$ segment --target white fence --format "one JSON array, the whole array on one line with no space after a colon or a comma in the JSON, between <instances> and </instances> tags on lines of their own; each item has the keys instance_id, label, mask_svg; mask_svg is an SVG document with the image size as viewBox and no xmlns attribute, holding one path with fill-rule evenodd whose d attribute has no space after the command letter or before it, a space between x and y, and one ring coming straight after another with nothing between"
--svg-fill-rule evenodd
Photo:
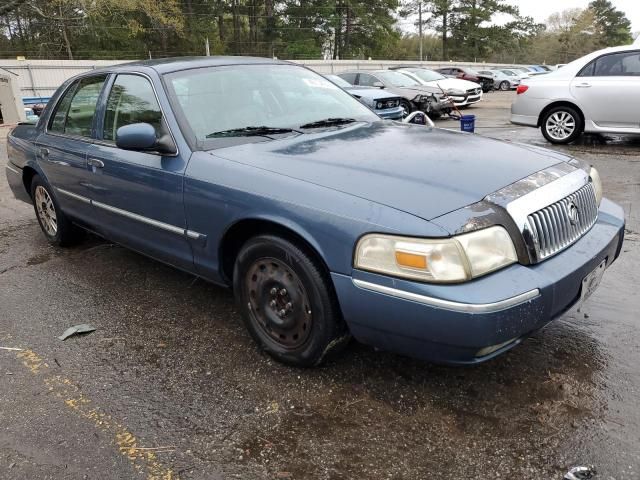
<instances>
[{"instance_id":1,"label":"white fence","mask_svg":"<svg viewBox=\"0 0 640 480\"><path fill-rule=\"evenodd\" d=\"M28 60L24 61L0 59L0 68L7 70L15 74L19 89L23 97L49 97L67 79L80 73L102 67L126 62L119 60L98 60L94 61L76 60ZM423 66L431 68L437 68L453 64L441 62L397 61L375 60L307 60L296 62L305 65L322 74L338 73L350 70L367 70L386 69L390 67L402 65ZM501 65L500 64L468 63L462 62L454 65L483 69Z\"/></svg>"}]
</instances>

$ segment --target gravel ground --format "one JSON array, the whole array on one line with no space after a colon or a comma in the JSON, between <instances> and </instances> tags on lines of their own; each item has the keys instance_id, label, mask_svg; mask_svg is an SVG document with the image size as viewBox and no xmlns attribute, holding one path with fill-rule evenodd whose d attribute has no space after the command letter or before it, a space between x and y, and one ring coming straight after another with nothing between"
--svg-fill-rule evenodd
<instances>
[{"instance_id":1,"label":"gravel ground","mask_svg":"<svg viewBox=\"0 0 640 480\"><path fill-rule=\"evenodd\" d=\"M318 370L299 370L280 365L258 351L241 324L231 293L92 236L73 249L50 248L41 234L31 207L13 200L5 181L0 181L0 347L19 348L23 351L0 349L0 478L13 479L388 479L443 479L484 478L560 479L570 466L595 464L601 479L636 479L640 477L640 412L636 406L640 388L640 343L638 281L640 226L640 143L637 139L588 137L580 144L559 148L594 163L603 175L606 195L623 205L629 225L622 256L607 272L600 287L579 312L572 310L507 354L473 369L436 366L352 344L342 356ZM478 115L477 134L546 146L538 130L510 126L507 112L513 92L489 93L481 104L464 112ZM95 333L61 342L57 338L67 327L86 322L98 327ZM456 121L442 120L439 126L458 129ZM6 163L6 149L1 146L0 165ZM0 129L3 143L8 130Z\"/></svg>"}]
</instances>

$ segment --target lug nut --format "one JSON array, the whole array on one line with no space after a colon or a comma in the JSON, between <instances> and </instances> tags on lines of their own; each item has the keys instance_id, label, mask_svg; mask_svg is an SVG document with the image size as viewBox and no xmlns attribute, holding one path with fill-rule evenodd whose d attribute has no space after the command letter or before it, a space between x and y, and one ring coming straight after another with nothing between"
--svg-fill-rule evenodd
<instances>
[{"instance_id":1,"label":"lug nut","mask_svg":"<svg viewBox=\"0 0 640 480\"><path fill-rule=\"evenodd\" d=\"M274 296L277 294L277 290L274 286L270 291L270 293L273 297Z\"/></svg>"},{"instance_id":2,"label":"lug nut","mask_svg":"<svg viewBox=\"0 0 640 480\"><path fill-rule=\"evenodd\" d=\"M276 301L274 300L273 299L270 303L270 307L274 308L276 305Z\"/></svg>"},{"instance_id":3,"label":"lug nut","mask_svg":"<svg viewBox=\"0 0 640 480\"><path fill-rule=\"evenodd\" d=\"M280 293L281 296L285 296L287 294L287 290L283 288L284 289L281 289L279 293Z\"/></svg>"},{"instance_id":4,"label":"lug nut","mask_svg":"<svg viewBox=\"0 0 640 480\"><path fill-rule=\"evenodd\" d=\"M286 313L284 309L281 309L279 312L279 316L282 317L284 317Z\"/></svg>"},{"instance_id":5,"label":"lug nut","mask_svg":"<svg viewBox=\"0 0 640 480\"><path fill-rule=\"evenodd\" d=\"M285 307L287 311L290 311L292 308L292 303L290 302L288 302Z\"/></svg>"}]
</instances>

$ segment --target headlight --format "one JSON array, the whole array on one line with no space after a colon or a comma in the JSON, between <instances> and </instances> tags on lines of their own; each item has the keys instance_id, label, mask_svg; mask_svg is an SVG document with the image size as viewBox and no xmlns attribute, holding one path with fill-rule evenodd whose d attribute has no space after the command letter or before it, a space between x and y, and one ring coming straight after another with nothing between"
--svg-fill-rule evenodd
<instances>
[{"instance_id":1,"label":"headlight","mask_svg":"<svg viewBox=\"0 0 640 480\"><path fill-rule=\"evenodd\" d=\"M376 105L377 110L378 109L382 109L383 108L383 104L380 102L379 101Z\"/></svg>"},{"instance_id":2,"label":"headlight","mask_svg":"<svg viewBox=\"0 0 640 480\"><path fill-rule=\"evenodd\" d=\"M600 206L603 196L603 189L601 180L598 170L593 167L591 167L589 174L592 183L594 187L596 197L597 205Z\"/></svg>"},{"instance_id":3,"label":"headlight","mask_svg":"<svg viewBox=\"0 0 640 480\"><path fill-rule=\"evenodd\" d=\"M465 94L465 92L459 90L451 89L446 91L447 94L453 96L464 96Z\"/></svg>"},{"instance_id":4,"label":"headlight","mask_svg":"<svg viewBox=\"0 0 640 480\"><path fill-rule=\"evenodd\" d=\"M434 283L447 283L462 282L491 272L516 262L517 257L513 243L507 231L501 225L449 238L437 239L426 239L377 234L366 235L356 245L354 268L405 278Z\"/></svg>"}]
</instances>

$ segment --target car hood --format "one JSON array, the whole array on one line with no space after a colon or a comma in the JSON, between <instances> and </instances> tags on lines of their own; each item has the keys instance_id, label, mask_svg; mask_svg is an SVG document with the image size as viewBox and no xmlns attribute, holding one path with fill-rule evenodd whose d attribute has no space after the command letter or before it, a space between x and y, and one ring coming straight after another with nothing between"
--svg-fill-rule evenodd
<instances>
[{"instance_id":1,"label":"car hood","mask_svg":"<svg viewBox=\"0 0 640 480\"><path fill-rule=\"evenodd\" d=\"M395 122L360 123L334 130L300 135L283 139L262 141L212 150L210 154L223 158L360 197L429 220L482 200L485 196L532 174L569 158L551 151L527 148L475 135Z\"/></svg>"},{"instance_id":2,"label":"car hood","mask_svg":"<svg viewBox=\"0 0 640 480\"><path fill-rule=\"evenodd\" d=\"M452 78L446 78L441 80L426 82L432 86L438 87L438 84L443 90L453 89L466 91L472 89L481 88L481 85L477 84L477 83L465 80Z\"/></svg>"},{"instance_id":3,"label":"car hood","mask_svg":"<svg viewBox=\"0 0 640 480\"><path fill-rule=\"evenodd\" d=\"M397 98L397 96L389 92L379 88L354 87L354 88L345 89L350 93L355 96L356 96L373 100L392 98Z\"/></svg>"}]
</instances>

